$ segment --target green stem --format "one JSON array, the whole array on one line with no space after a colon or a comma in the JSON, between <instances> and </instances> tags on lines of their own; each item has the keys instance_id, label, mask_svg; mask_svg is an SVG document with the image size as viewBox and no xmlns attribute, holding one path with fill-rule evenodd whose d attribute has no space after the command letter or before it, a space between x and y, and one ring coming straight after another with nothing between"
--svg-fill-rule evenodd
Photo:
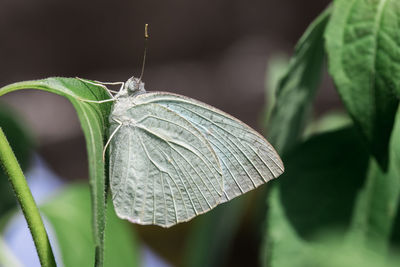
<instances>
[{"instance_id":1,"label":"green stem","mask_svg":"<svg viewBox=\"0 0 400 267\"><path fill-rule=\"evenodd\" d=\"M55 260L45 228L38 209L29 188L23 173L13 152L2 129L0 127L0 161L2 164L12 186L15 194L21 207L31 233L42 267L51 267L56 266Z\"/></svg>"}]
</instances>

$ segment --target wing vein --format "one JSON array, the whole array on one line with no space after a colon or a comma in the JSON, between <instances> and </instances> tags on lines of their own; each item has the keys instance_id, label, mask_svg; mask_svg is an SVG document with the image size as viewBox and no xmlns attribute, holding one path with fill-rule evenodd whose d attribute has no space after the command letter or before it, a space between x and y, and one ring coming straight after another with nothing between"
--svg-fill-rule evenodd
<instances>
[{"instance_id":1,"label":"wing vein","mask_svg":"<svg viewBox=\"0 0 400 267\"><path fill-rule=\"evenodd\" d=\"M174 168L179 177L180 180L185 188L185 190L187 194L193 208L196 215L198 215L198 213L195 207L192 199L186 186L186 185L181 176L175 167L175 165L177 166L182 173L184 173L180 167L175 161L172 157L172 162L176 164L174 165L173 163L172 165ZM183 201L187 217L189 217L188 211L181 191L179 190L181 197L182 201ZM178 188L179 188L176 183L174 179L171 176L171 179L175 184L177 187ZM189 185L192 191L194 191L192 187L189 182ZM198 200L200 204L200 202L197 196L197 200Z\"/></svg>"},{"instance_id":2,"label":"wing vein","mask_svg":"<svg viewBox=\"0 0 400 267\"><path fill-rule=\"evenodd\" d=\"M235 142L230 139L229 137L224 137L222 136L217 132L214 133L220 138L217 138L212 132L208 133L216 139L219 143L224 146L225 144L225 147L235 159L236 161L245 172L248 177L251 181L255 189L257 187L256 183L254 181L251 176L241 162L236 156L236 150L235 153L229 148L232 148L231 143L241 152L241 154L245 156L248 161L249 161L259 174L262 179L262 176L257 168L250 160L247 155L243 152L241 148L237 146ZM234 176L230 173L235 182L239 187L243 194L243 190L236 180ZM215 146L223 153L220 147L219 147L214 143L212 144ZM229 142L221 143L223 142L219 140L226 140L226 139L230 141ZM239 138L235 137L238 141L238 142L242 144ZM197 126L201 127L203 126L199 125ZM234 164L231 165L235 166ZM228 166L227 169L229 170ZM208 141L211 142L211 140Z\"/></svg>"},{"instance_id":3,"label":"wing vein","mask_svg":"<svg viewBox=\"0 0 400 267\"><path fill-rule=\"evenodd\" d=\"M156 208L155 187L155 180L157 179L153 179L153 224L155 224ZM160 177L162 182L162 178L163 172L160 172ZM165 198L164 189L163 187L163 192L164 200L165 202Z\"/></svg>"},{"instance_id":4,"label":"wing vein","mask_svg":"<svg viewBox=\"0 0 400 267\"><path fill-rule=\"evenodd\" d=\"M230 175L241 192L242 193L244 193L245 192L237 180L236 181L235 175L233 175L230 169L223 159L221 157L220 159L226 167ZM237 168L236 169L236 165L232 163L231 159L228 156L227 158L228 160L236 170L236 172L239 172ZM211 143L214 144L217 149L222 152L221 148L220 147L216 145L210 140ZM223 145L218 139L215 139L219 142ZM233 154L232 151L231 154ZM229 197L228 198L229 200Z\"/></svg>"},{"instance_id":5,"label":"wing vein","mask_svg":"<svg viewBox=\"0 0 400 267\"><path fill-rule=\"evenodd\" d=\"M139 215L139 219L142 221L144 221L142 216L143 216L145 208L146 203L147 191L147 185L149 178L148 180L149 176L148 178L147 176L144 188L144 200L142 205L142 209ZM154 163L154 162L151 158L143 142L143 140L139 134L138 136L139 138L142 146L146 154L146 155L151 162ZM158 166L154 164L154 166L158 168Z\"/></svg>"},{"instance_id":6,"label":"wing vein","mask_svg":"<svg viewBox=\"0 0 400 267\"><path fill-rule=\"evenodd\" d=\"M205 182L201 176L189 161L177 150L173 147L171 145L171 148L175 151L181 156L183 160L187 162L190 166L196 173L197 175L205 186L214 199L215 202L218 203L217 199L215 197L210 189ZM203 193L199 188L199 190L203 197L206 201L209 207L212 208L212 207L209 202L207 198L206 198ZM190 174L192 180L196 185L198 187L197 183L194 180ZM205 173L204 170L201 169L204 174ZM216 192L218 192L217 190Z\"/></svg>"},{"instance_id":7,"label":"wing vein","mask_svg":"<svg viewBox=\"0 0 400 267\"><path fill-rule=\"evenodd\" d=\"M191 130L186 127L167 119L159 117L152 115L147 115L136 121L136 124L145 120L148 118L153 118L167 122L179 127L189 132L193 135L202 143L208 147L211 152L213 152L215 160L218 162L218 158L216 154L214 152L212 148L208 143L207 145L207 140L205 137L204 140L199 137L199 135L204 137L202 133L196 128L194 127L193 129L198 132L197 133L198 135L194 134ZM194 124L190 121L189 121L174 111L172 110L167 107L160 105L164 108L172 112L177 116L178 116L183 119L187 122L191 124ZM212 164L211 164L218 173L221 172ZM199 151L204 157L204 155L202 152L197 149L195 150ZM211 163L211 160L206 157L205 158ZM159 136L157 137L165 140L165 139Z\"/></svg>"},{"instance_id":8,"label":"wing vein","mask_svg":"<svg viewBox=\"0 0 400 267\"><path fill-rule=\"evenodd\" d=\"M153 135L167 143L169 145L172 143L176 145L184 148L188 151L192 153L198 157L207 167L210 171L211 173L212 171L212 170L209 165L204 159L204 158L208 160L210 163L210 161L207 156L206 156L200 151L196 148L192 146L188 147L187 148L185 144L172 140L173 139L168 140L151 130L144 126L141 126L137 125L136 127L145 131ZM215 171L220 174L220 171L214 167ZM197 154L197 150L200 154L201 155ZM219 191L215 189L215 186L214 188L217 192ZM218 160L218 158L215 159Z\"/></svg>"},{"instance_id":9,"label":"wing vein","mask_svg":"<svg viewBox=\"0 0 400 267\"><path fill-rule=\"evenodd\" d=\"M167 178L164 179L167 181L171 194L174 206L175 213L175 217L177 223L178 221L178 216L176 204L175 195L169 182ZM169 173L166 174L169 176L169 177L174 183L177 189L181 196L181 199L186 210L186 205L183 198L182 193L179 188L179 187L173 179ZM163 150L158 149L163 155L164 158L168 161L167 155L162 151ZM176 173L176 170L171 161L171 164L174 168ZM177 174L179 175L178 172ZM188 212L187 215L188 217Z\"/></svg>"},{"instance_id":10,"label":"wing vein","mask_svg":"<svg viewBox=\"0 0 400 267\"><path fill-rule=\"evenodd\" d=\"M270 173L271 173L273 177L277 177L272 171L270 167L268 165L258 153L259 152L256 152L250 145L250 147L257 156L263 163L268 169Z\"/></svg>"},{"instance_id":11,"label":"wing vein","mask_svg":"<svg viewBox=\"0 0 400 267\"><path fill-rule=\"evenodd\" d=\"M194 111L182 106L179 106L182 108L208 121L212 124L220 129L225 132L234 137L236 136L230 132L224 129L224 128L217 124L213 121L206 117ZM241 128L234 125L228 124L231 126L246 132L246 133L251 134L251 135L257 137L253 140L262 144L262 146L266 146L267 145L262 142L261 142L257 139L261 138L257 136L257 135L245 128ZM278 164L275 161L272 157L267 154L267 155L277 166L279 168L283 171L282 167ZM221 115L229 119L229 117L227 117L222 114L219 115ZM269 150L273 152L268 146L267 146ZM247 140L243 139L241 140L245 140L245 141ZM215 113L218 114L220 113Z\"/></svg>"},{"instance_id":12,"label":"wing vein","mask_svg":"<svg viewBox=\"0 0 400 267\"><path fill-rule=\"evenodd\" d=\"M115 190L116 192L112 199L115 199L119 194L120 196L121 188L121 182L120 182ZM114 174L115 165L117 161L118 160L113 160L111 167L111 170L110 177L115 177L113 176ZM123 150L118 147L120 145L116 143L117 151L115 155L115 159L117 159L120 155ZM123 136L126 137L126 134Z\"/></svg>"},{"instance_id":13,"label":"wing vein","mask_svg":"<svg viewBox=\"0 0 400 267\"><path fill-rule=\"evenodd\" d=\"M164 203L164 216L165 224L167 224L167 209L166 198L164 185L163 176L163 172L160 172L160 175L162 188ZM154 214L156 210L154 208Z\"/></svg>"},{"instance_id":14,"label":"wing vein","mask_svg":"<svg viewBox=\"0 0 400 267\"><path fill-rule=\"evenodd\" d=\"M218 203L217 199L215 197L210 189L207 185L202 177L189 161L173 146L172 147L171 142L181 147L180 145L172 141L168 140L167 140L161 136L147 128L143 126L137 126L138 128L143 130L157 137L162 140L167 144L176 152L182 157L184 161L185 161L190 165L207 189L214 199L215 202ZM208 166L201 157L198 156L194 151L189 149L185 147L182 148L184 148L188 150L190 152L194 154L199 158ZM214 188L215 192L217 192L219 196L220 195L219 191L215 188L214 184L211 181L211 184ZM207 174L201 167L201 171L206 175L208 181L210 181L207 176ZM207 204L211 207L206 197ZM199 190L202 194L203 194L201 190Z\"/></svg>"}]
</instances>

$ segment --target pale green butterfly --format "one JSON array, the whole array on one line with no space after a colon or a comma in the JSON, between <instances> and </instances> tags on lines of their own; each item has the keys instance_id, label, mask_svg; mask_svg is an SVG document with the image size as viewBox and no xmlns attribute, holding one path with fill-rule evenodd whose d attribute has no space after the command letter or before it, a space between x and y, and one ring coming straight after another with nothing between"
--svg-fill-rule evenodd
<instances>
[{"instance_id":1,"label":"pale green butterfly","mask_svg":"<svg viewBox=\"0 0 400 267\"><path fill-rule=\"evenodd\" d=\"M126 83L101 83L105 84L121 84L120 90L112 99L103 101L114 101L110 117L110 137L105 148L110 144L110 182L113 201L116 213L120 217L139 224L151 224L167 227L190 220L197 215L207 212L216 206L259 186L283 173L284 167L279 156L271 145L257 132L239 120L220 110L204 103L181 95L165 92L146 92L140 78L131 77Z\"/></svg>"},{"instance_id":2,"label":"pale green butterfly","mask_svg":"<svg viewBox=\"0 0 400 267\"><path fill-rule=\"evenodd\" d=\"M107 83L84 81L104 88L109 94L111 99L100 101L87 101L100 103L114 101L109 119L110 125L110 137L104 148L103 159L108 145L110 145L110 183L114 207L118 217L140 224L151 224L167 227L187 221L200 214L207 212L216 206L257 187L283 173L284 167L279 156L271 145L257 132L239 120L211 106L191 98L166 92L155 92L147 93L141 80L143 74L147 48L145 47L141 78L132 77L126 82ZM116 85L121 84L120 90L116 92L108 89L105 85ZM149 37L147 32L148 24L145 24L145 42ZM117 93L114 97L111 93Z\"/></svg>"}]
</instances>

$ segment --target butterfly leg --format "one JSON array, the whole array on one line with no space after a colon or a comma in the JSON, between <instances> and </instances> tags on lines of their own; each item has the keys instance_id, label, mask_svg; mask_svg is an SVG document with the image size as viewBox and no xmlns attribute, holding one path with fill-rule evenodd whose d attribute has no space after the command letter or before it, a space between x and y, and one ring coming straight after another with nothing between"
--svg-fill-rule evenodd
<instances>
[{"instance_id":1,"label":"butterfly leg","mask_svg":"<svg viewBox=\"0 0 400 267\"><path fill-rule=\"evenodd\" d=\"M95 103L99 104L103 103L116 101L116 98L112 97L114 98L102 100L90 100L78 98L78 100L82 101L83 102Z\"/></svg>"},{"instance_id":2,"label":"butterfly leg","mask_svg":"<svg viewBox=\"0 0 400 267\"><path fill-rule=\"evenodd\" d=\"M103 160L104 163L105 161L105 155L107 148L109 145L113 137L122 126L123 125L122 122L114 118L112 119L117 122L118 124L119 122L119 124L115 130L113 131L105 145L103 151L103 156L102 154Z\"/></svg>"},{"instance_id":3,"label":"butterfly leg","mask_svg":"<svg viewBox=\"0 0 400 267\"><path fill-rule=\"evenodd\" d=\"M94 81L94 82L99 84L102 85L121 85L120 88L120 90L124 87L125 83L126 82L108 82ZM109 91L114 93L118 93L118 91L108 89Z\"/></svg>"},{"instance_id":4,"label":"butterfly leg","mask_svg":"<svg viewBox=\"0 0 400 267\"><path fill-rule=\"evenodd\" d=\"M96 82L98 81L93 82L88 80L77 77L75 78L85 83L87 83L97 86L99 86L106 90L106 91L112 99L113 98L115 97L111 94L113 93L117 93L116 91L108 89L105 85L106 84L112 84L110 83L106 83ZM120 84L120 82L117 83Z\"/></svg>"}]
</instances>

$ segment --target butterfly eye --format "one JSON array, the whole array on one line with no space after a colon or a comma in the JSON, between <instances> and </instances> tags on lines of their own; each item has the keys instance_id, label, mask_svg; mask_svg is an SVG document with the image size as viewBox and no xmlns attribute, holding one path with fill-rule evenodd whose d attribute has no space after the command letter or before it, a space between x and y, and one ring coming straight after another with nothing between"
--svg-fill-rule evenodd
<instances>
[{"instance_id":1,"label":"butterfly eye","mask_svg":"<svg viewBox=\"0 0 400 267\"><path fill-rule=\"evenodd\" d=\"M139 79L134 77L129 78L125 84L125 88L128 92L133 93L140 91L145 91L144 87L144 83Z\"/></svg>"},{"instance_id":2,"label":"butterfly eye","mask_svg":"<svg viewBox=\"0 0 400 267\"><path fill-rule=\"evenodd\" d=\"M142 89L140 88L143 87L143 83L138 79L135 79L135 91Z\"/></svg>"}]
</instances>

